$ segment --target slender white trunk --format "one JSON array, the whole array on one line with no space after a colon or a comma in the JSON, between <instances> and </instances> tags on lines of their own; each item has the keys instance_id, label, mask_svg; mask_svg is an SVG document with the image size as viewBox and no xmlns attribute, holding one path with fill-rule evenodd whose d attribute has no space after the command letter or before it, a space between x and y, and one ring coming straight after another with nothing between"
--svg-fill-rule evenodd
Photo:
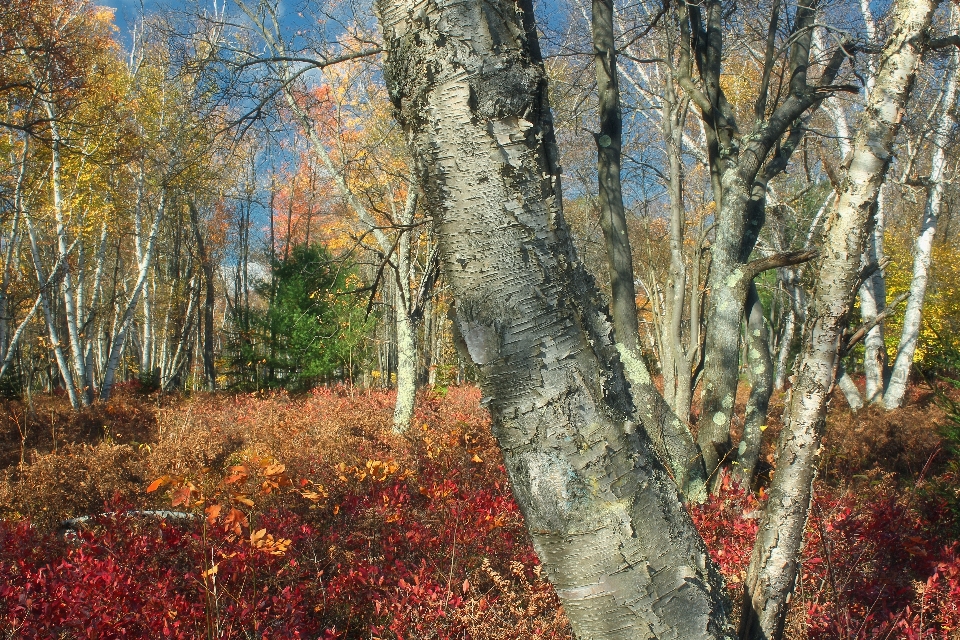
<instances>
[{"instance_id":1,"label":"slender white trunk","mask_svg":"<svg viewBox=\"0 0 960 640\"><path fill-rule=\"evenodd\" d=\"M150 233L138 267L138 277L119 324L116 328L110 345L106 368L101 386L101 399L105 401L110 397L121 356L125 346L127 332L132 320L133 314L153 263L156 241L160 225L165 213L166 203L166 193L161 194L159 205L151 227Z\"/></svg>"},{"instance_id":2,"label":"slender white trunk","mask_svg":"<svg viewBox=\"0 0 960 640\"><path fill-rule=\"evenodd\" d=\"M398 303L395 308L397 351L397 393L393 421L393 428L396 433L403 433L408 429L411 423L414 410L416 390L417 362L417 354L414 324L406 309Z\"/></svg>"},{"instance_id":3,"label":"slender white trunk","mask_svg":"<svg viewBox=\"0 0 960 640\"><path fill-rule=\"evenodd\" d=\"M896 358L893 365L887 389L883 397L883 404L889 410L902 406L906 394L907 384L921 329L923 304L928 283L932 249L942 204L944 187L944 172L946 168L946 147L955 143L952 132L953 124L953 108L956 103L958 87L958 68L960 64L960 50L955 48L951 56L942 110L933 139L933 153L929 183L929 190L920 230L914 250L913 274ZM955 4L952 8L952 22L956 24L960 10Z\"/></svg>"},{"instance_id":4,"label":"slender white trunk","mask_svg":"<svg viewBox=\"0 0 960 640\"><path fill-rule=\"evenodd\" d=\"M4 353L6 354L0 367L0 380L4 376L12 362L17 346L22 335L29 323L32 319L41 303L41 296L38 296L30 310L21 322L9 342Z\"/></svg>"},{"instance_id":5,"label":"slender white trunk","mask_svg":"<svg viewBox=\"0 0 960 640\"><path fill-rule=\"evenodd\" d=\"M861 396L859 389L841 364L838 369L837 377L838 379L837 383L843 394L851 410L856 412L863 408L864 402Z\"/></svg>"},{"instance_id":6,"label":"slender white trunk","mask_svg":"<svg viewBox=\"0 0 960 640\"><path fill-rule=\"evenodd\" d=\"M29 142L29 138L26 138L23 145L22 155L16 183L14 189L13 205L14 209L14 216L9 237L5 238L6 242L4 254L2 281L0 285L0 351L6 352L9 336L9 290L10 282L14 272L14 261L20 241L20 233L19 229L23 204L24 190L24 182L27 174Z\"/></svg>"},{"instance_id":7,"label":"slender white trunk","mask_svg":"<svg viewBox=\"0 0 960 640\"><path fill-rule=\"evenodd\" d=\"M63 350L50 301L49 290L50 278L57 275L57 268L51 273L50 277L44 274L37 238L36 230L28 213L24 210L23 215L26 222L31 245L31 253L38 282L41 306L47 326L51 346L72 407L78 409L81 405L81 400L78 394L68 362ZM60 255L60 259L66 259L66 253ZM60 265L59 259L56 266Z\"/></svg>"},{"instance_id":8,"label":"slender white trunk","mask_svg":"<svg viewBox=\"0 0 960 640\"><path fill-rule=\"evenodd\" d=\"M65 263L62 285L62 294L69 341L73 364L77 380L81 386L81 400L84 405L89 405L93 399L93 391L91 381L88 375L77 322L77 312L73 279L69 263ZM51 120L50 126L52 139L51 152L51 195L56 224L57 248L60 256L66 256L68 244L61 191L61 142L57 120L57 114L48 100L46 103L48 116Z\"/></svg>"},{"instance_id":9,"label":"slender white trunk","mask_svg":"<svg viewBox=\"0 0 960 640\"><path fill-rule=\"evenodd\" d=\"M790 403L789 418L779 442L777 464L745 583L740 638L773 640L782 637L790 598L796 582L819 456L828 397L833 386L838 366L838 347L849 318L868 233L868 223L893 154L892 149L912 87L926 32L933 14L934 0L898 0L892 11L893 19L873 89L857 129L850 165L838 189L837 204L825 228L815 296L805 332L806 338Z\"/></svg>"},{"instance_id":10,"label":"slender white trunk","mask_svg":"<svg viewBox=\"0 0 960 640\"><path fill-rule=\"evenodd\" d=\"M407 228L402 230L397 247L397 298L395 302L396 335L397 341L397 394L395 407L393 428L395 432L401 433L407 430L412 422L417 384L417 360L416 327L412 315L414 308L413 292L411 288L412 271L411 240L410 235L418 200L416 187L411 184L408 190L405 205L400 217L400 223Z\"/></svg>"}]
</instances>

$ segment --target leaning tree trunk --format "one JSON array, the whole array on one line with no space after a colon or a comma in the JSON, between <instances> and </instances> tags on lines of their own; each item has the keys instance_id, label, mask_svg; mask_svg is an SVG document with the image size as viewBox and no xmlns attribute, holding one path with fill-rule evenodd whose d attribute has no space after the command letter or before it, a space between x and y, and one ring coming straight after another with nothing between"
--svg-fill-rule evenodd
<instances>
[{"instance_id":1,"label":"leaning tree trunk","mask_svg":"<svg viewBox=\"0 0 960 640\"><path fill-rule=\"evenodd\" d=\"M731 636L722 582L680 500L679 493L642 430L629 433L630 401L607 315L598 311L599 293L576 256L561 210L560 174L541 56L529 0L504 0L422 3L411 0L381 0L377 5L388 55L384 76L418 163L428 207L433 213L443 269L454 294L457 325L471 359L476 363L510 479L537 551L579 638L726 638Z\"/></svg>"},{"instance_id":2,"label":"leaning tree trunk","mask_svg":"<svg viewBox=\"0 0 960 640\"><path fill-rule=\"evenodd\" d=\"M805 528L812 497L812 484L817 468L827 402L838 365L838 345L848 321L868 233L868 222L892 156L892 148L912 86L925 33L930 24L934 0L899 0L894 10L894 19L889 38L883 50L875 86L861 118L848 171L840 185L837 203L824 231L823 254L796 383L793 389L788 423L783 430L778 450L777 466L746 579L740 634L743 639L770 639L782 637L790 595L796 582Z\"/></svg>"},{"instance_id":3,"label":"leaning tree trunk","mask_svg":"<svg viewBox=\"0 0 960 640\"><path fill-rule=\"evenodd\" d=\"M920 332L924 300L929 277L932 248L943 199L944 185L944 174L947 164L946 147L955 142L953 131L953 109L956 103L958 87L958 68L960 64L960 49L955 48L951 56L949 73L942 106L942 111L933 140L934 151L929 181L930 185L920 231L915 244L912 280L898 350L883 399L884 406L888 409L899 408L903 403ZM960 12L955 4L952 9L955 23Z\"/></svg>"}]
</instances>

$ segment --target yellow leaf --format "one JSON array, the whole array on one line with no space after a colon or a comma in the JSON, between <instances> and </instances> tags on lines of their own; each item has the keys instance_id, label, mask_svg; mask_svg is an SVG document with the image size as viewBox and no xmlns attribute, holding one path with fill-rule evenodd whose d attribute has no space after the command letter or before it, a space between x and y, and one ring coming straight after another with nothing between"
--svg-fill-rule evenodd
<instances>
[{"instance_id":1,"label":"yellow leaf","mask_svg":"<svg viewBox=\"0 0 960 640\"><path fill-rule=\"evenodd\" d=\"M249 507L253 507L255 503L251 500L245 496L241 494L236 494L232 497L233 501L243 504Z\"/></svg>"}]
</instances>

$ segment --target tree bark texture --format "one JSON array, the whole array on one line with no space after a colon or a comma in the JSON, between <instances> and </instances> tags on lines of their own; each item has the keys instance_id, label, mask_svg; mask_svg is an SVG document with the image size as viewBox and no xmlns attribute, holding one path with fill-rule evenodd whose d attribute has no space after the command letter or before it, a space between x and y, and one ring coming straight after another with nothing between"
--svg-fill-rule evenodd
<instances>
[{"instance_id":1,"label":"tree bark texture","mask_svg":"<svg viewBox=\"0 0 960 640\"><path fill-rule=\"evenodd\" d=\"M681 503L679 493L642 430L628 431L632 409L607 314L600 312L600 294L575 254L562 214L558 164L543 68L530 1L419 2L415 0L381 0L377 5L388 56L385 72L388 87L418 163L428 207L434 212L441 262L456 304L456 323L470 356L480 370L482 387L511 482L537 551L580 639L723 638L731 636L721 580Z\"/></svg>"},{"instance_id":2,"label":"tree bark texture","mask_svg":"<svg viewBox=\"0 0 960 640\"><path fill-rule=\"evenodd\" d=\"M618 79L613 13L613 0L594 0L592 7L592 27L600 119L599 133L595 136L598 153L598 171L600 222L604 237L611 287L611 302L614 330L635 408L662 461L670 468L684 497L701 503L706 497L706 472L701 455L685 422L680 420L656 388L639 352L638 333L638 317L632 255L622 194L621 173L622 119Z\"/></svg>"},{"instance_id":3,"label":"tree bark texture","mask_svg":"<svg viewBox=\"0 0 960 640\"><path fill-rule=\"evenodd\" d=\"M613 0L592 0L592 28L597 84L600 126L595 138L598 154L598 177L600 212L600 222L604 237L611 285L611 307L617 340L635 353L638 346L638 320L632 256L622 195L621 174L622 120L618 79L613 14Z\"/></svg>"},{"instance_id":4,"label":"tree bark texture","mask_svg":"<svg viewBox=\"0 0 960 640\"><path fill-rule=\"evenodd\" d=\"M930 185L919 233L915 245L910 294L904 314L903 324L896 357L890 373L890 379L883 397L883 404L888 410L902 406L922 324L922 311L928 282L932 250L943 199L944 187L944 174L947 166L946 149L948 145L956 143L953 131L953 111L957 101L958 83L958 68L960 64L960 49L954 48L951 56L942 109L933 138L933 155L929 180ZM952 8L952 24L957 24L960 11L955 4Z\"/></svg>"},{"instance_id":5,"label":"tree bark texture","mask_svg":"<svg viewBox=\"0 0 960 640\"><path fill-rule=\"evenodd\" d=\"M762 303L759 297L755 284L751 283L746 306L746 316L747 378L750 384L750 391L745 410L743 433L737 452L736 464L733 474L736 480L747 487L751 486L759 457L763 430L766 424L769 402L773 389L773 364L770 351L769 332Z\"/></svg>"},{"instance_id":6,"label":"tree bark texture","mask_svg":"<svg viewBox=\"0 0 960 640\"><path fill-rule=\"evenodd\" d=\"M924 39L934 9L934 0L901 0L895 5L893 22L881 58L874 89L861 116L849 169L838 188L838 200L824 230L823 250L797 378L791 397L789 416L778 447L777 465L746 580L740 634L743 639L773 639L782 637L790 595L795 584L818 461L827 401L838 368L838 347L849 317L868 233L868 223L892 156L892 148L912 86Z\"/></svg>"}]
</instances>

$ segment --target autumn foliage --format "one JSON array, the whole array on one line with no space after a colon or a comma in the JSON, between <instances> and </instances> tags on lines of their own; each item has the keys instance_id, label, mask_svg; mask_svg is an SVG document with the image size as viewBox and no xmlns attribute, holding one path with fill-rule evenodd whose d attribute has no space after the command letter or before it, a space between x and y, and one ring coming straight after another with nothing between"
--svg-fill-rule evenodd
<instances>
[{"instance_id":1,"label":"autumn foliage","mask_svg":"<svg viewBox=\"0 0 960 640\"><path fill-rule=\"evenodd\" d=\"M336 388L293 399L285 394L198 396L187 401L162 400L127 392L81 424L103 423L95 444L82 444L82 428L64 426L57 450L9 467L0 493L0 629L6 638L570 638L569 626L531 548L474 387L422 395L418 404L414 433L404 439L390 432L391 394ZM952 638L960 626L960 566L957 525L942 491L934 490L934 463L920 482L876 469L843 483L821 486L809 527L804 566L789 638ZM762 510L762 499L728 487L692 514L734 594L739 592ZM65 536L53 529L67 517L100 512L121 514L97 518ZM130 513L148 509L172 509L194 514L193 520L159 520ZM8 404L7 421L26 418Z\"/></svg>"}]
</instances>

